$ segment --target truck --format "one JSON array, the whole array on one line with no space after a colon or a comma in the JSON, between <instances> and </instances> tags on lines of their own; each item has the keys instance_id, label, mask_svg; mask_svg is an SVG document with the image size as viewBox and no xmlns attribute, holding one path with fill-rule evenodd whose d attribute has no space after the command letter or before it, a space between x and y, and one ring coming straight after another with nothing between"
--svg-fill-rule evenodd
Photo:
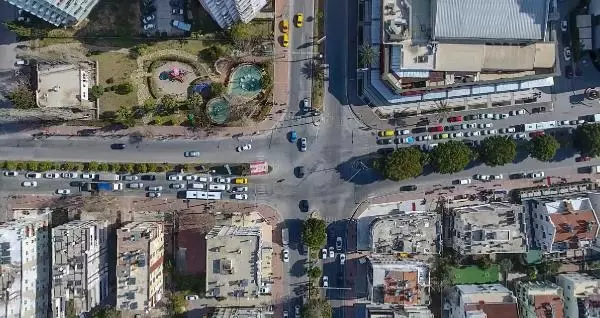
<instances>
[{"instance_id":1,"label":"truck","mask_svg":"<svg viewBox=\"0 0 600 318\"><path fill-rule=\"evenodd\" d=\"M97 176L97 180L100 181L116 181L120 180L120 176L118 174L110 173L98 173Z\"/></svg>"},{"instance_id":2,"label":"truck","mask_svg":"<svg viewBox=\"0 0 600 318\"><path fill-rule=\"evenodd\" d=\"M189 191L185 191L185 198L188 199L195 199L214 200L218 200L222 199L222 193L220 192L213 192L199 191L187 190Z\"/></svg>"},{"instance_id":3,"label":"truck","mask_svg":"<svg viewBox=\"0 0 600 318\"><path fill-rule=\"evenodd\" d=\"M172 26L173 26L181 30L188 32L191 30L191 25L187 23L185 23L181 21L176 20L172 20Z\"/></svg>"},{"instance_id":4,"label":"truck","mask_svg":"<svg viewBox=\"0 0 600 318\"><path fill-rule=\"evenodd\" d=\"M600 122L600 114L592 114L594 115L590 115L590 120L594 122Z\"/></svg>"},{"instance_id":5,"label":"truck","mask_svg":"<svg viewBox=\"0 0 600 318\"><path fill-rule=\"evenodd\" d=\"M557 127L557 122L555 121L548 121L546 122L542 122L527 124L522 124L522 130L526 132L531 131L543 130Z\"/></svg>"},{"instance_id":6,"label":"truck","mask_svg":"<svg viewBox=\"0 0 600 318\"><path fill-rule=\"evenodd\" d=\"M93 189L99 192L102 191L119 191L123 190L123 184L121 183L100 182L99 182L92 184L92 189Z\"/></svg>"},{"instance_id":7,"label":"truck","mask_svg":"<svg viewBox=\"0 0 600 318\"><path fill-rule=\"evenodd\" d=\"M288 230L289 229L286 228L282 229L282 243L284 247L289 245L289 235Z\"/></svg>"}]
</instances>

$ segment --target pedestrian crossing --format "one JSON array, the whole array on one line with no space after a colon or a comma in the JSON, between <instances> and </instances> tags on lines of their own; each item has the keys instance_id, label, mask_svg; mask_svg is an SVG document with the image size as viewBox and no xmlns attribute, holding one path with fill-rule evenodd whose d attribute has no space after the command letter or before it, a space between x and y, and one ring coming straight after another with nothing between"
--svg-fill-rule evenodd
<instances>
[{"instance_id":1,"label":"pedestrian crossing","mask_svg":"<svg viewBox=\"0 0 600 318\"><path fill-rule=\"evenodd\" d=\"M268 194L268 189L266 184L256 184L255 187L255 193L257 196L266 195Z\"/></svg>"}]
</instances>

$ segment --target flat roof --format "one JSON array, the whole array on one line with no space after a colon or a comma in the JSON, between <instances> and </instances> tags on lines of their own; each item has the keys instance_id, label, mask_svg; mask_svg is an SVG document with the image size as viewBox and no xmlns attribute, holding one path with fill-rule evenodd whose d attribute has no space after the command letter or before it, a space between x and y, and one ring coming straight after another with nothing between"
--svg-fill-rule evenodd
<instances>
[{"instance_id":1,"label":"flat roof","mask_svg":"<svg viewBox=\"0 0 600 318\"><path fill-rule=\"evenodd\" d=\"M87 89L93 85L93 70L82 65L70 64L54 65L38 64L37 75L38 78L36 96L36 101L39 107L50 107L61 108L89 106L92 104L88 100L88 93Z\"/></svg>"},{"instance_id":2,"label":"flat roof","mask_svg":"<svg viewBox=\"0 0 600 318\"><path fill-rule=\"evenodd\" d=\"M503 39L526 40L543 40L546 28L548 0L496 0L492 1L482 0L434 0L435 23L434 32L434 39Z\"/></svg>"},{"instance_id":3,"label":"flat roof","mask_svg":"<svg viewBox=\"0 0 600 318\"><path fill-rule=\"evenodd\" d=\"M381 253L400 252L415 254L432 254L438 252L438 234L439 215L434 212L407 212L403 213L386 216L375 219L371 224L371 240L372 251Z\"/></svg>"}]
</instances>

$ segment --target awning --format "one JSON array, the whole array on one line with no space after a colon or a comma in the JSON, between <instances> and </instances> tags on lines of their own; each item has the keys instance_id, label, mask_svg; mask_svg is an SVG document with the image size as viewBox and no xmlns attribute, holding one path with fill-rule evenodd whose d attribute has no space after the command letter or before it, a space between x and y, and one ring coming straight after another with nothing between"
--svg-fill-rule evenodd
<instances>
[{"instance_id":1,"label":"awning","mask_svg":"<svg viewBox=\"0 0 600 318\"><path fill-rule=\"evenodd\" d=\"M517 83L507 83L503 84L497 84L496 87L496 91L498 92L507 91L518 90L519 88L519 84Z\"/></svg>"},{"instance_id":2,"label":"awning","mask_svg":"<svg viewBox=\"0 0 600 318\"><path fill-rule=\"evenodd\" d=\"M553 77L548 77L546 78L528 81L524 81L520 83L520 88L523 89L527 89L541 87L545 87L554 85Z\"/></svg>"},{"instance_id":3,"label":"awning","mask_svg":"<svg viewBox=\"0 0 600 318\"><path fill-rule=\"evenodd\" d=\"M462 89L453 89L448 91L448 97L454 97L470 95L471 93L470 89L466 88Z\"/></svg>"},{"instance_id":4,"label":"awning","mask_svg":"<svg viewBox=\"0 0 600 318\"><path fill-rule=\"evenodd\" d=\"M494 86L476 86L471 89L473 95L489 93L494 92L495 90Z\"/></svg>"}]
</instances>

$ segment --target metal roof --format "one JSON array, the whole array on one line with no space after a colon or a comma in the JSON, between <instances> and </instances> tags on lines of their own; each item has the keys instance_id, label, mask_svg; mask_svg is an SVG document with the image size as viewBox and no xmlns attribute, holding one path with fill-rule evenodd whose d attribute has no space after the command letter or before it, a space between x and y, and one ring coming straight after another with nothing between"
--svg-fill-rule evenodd
<instances>
[{"instance_id":1,"label":"metal roof","mask_svg":"<svg viewBox=\"0 0 600 318\"><path fill-rule=\"evenodd\" d=\"M436 39L494 39L543 40L545 32L547 17L548 0L435 0L435 28L434 33Z\"/></svg>"}]
</instances>

